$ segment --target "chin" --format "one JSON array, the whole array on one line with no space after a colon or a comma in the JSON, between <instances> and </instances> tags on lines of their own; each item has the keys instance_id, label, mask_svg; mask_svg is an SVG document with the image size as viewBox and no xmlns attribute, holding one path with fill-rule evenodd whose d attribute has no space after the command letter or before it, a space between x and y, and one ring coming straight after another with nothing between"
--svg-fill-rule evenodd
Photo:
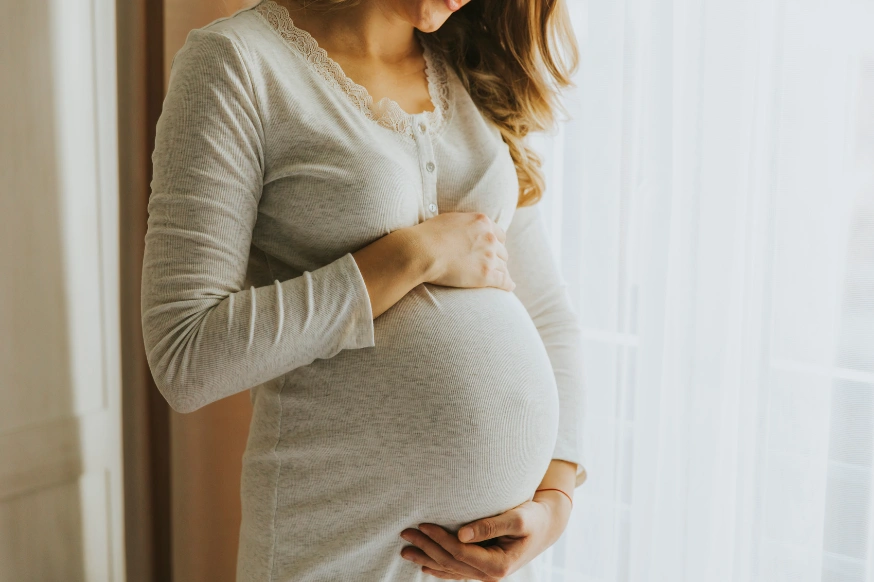
<instances>
[{"instance_id":1,"label":"chin","mask_svg":"<svg viewBox=\"0 0 874 582\"><path fill-rule=\"evenodd\" d=\"M412 0L410 8L411 15L410 21L413 26L423 32L428 33L436 31L443 25L453 12L449 8L444 0Z\"/></svg>"}]
</instances>

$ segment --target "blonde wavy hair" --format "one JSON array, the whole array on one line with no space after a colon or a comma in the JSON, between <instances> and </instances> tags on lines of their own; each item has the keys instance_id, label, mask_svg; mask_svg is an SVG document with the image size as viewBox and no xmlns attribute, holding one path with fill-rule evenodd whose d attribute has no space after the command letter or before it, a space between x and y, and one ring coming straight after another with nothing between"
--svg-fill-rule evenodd
<instances>
[{"instance_id":1,"label":"blonde wavy hair","mask_svg":"<svg viewBox=\"0 0 874 582\"><path fill-rule=\"evenodd\" d=\"M516 167L519 184L518 206L532 206L542 198L545 188L541 159L524 140L529 133L551 129L556 121L557 113L564 111L558 98L562 90L573 85L571 78L579 63L578 49L564 0L472 0L451 16L442 27L429 35L453 67L479 109L499 128ZM358 4L361 0L301 0L307 8L333 9Z\"/></svg>"}]
</instances>

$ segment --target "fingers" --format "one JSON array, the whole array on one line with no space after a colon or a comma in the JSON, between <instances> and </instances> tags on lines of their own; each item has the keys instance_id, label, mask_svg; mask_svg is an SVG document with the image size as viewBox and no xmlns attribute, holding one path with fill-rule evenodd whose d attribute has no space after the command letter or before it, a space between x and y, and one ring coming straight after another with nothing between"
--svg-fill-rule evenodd
<instances>
[{"instance_id":1,"label":"fingers","mask_svg":"<svg viewBox=\"0 0 874 582\"><path fill-rule=\"evenodd\" d=\"M502 274L501 283L500 287L508 291L512 291L515 289L516 285L514 281L513 282L508 272L505 268L499 272Z\"/></svg>"},{"instance_id":2,"label":"fingers","mask_svg":"<svg viewBox=\"0 0 874 582\"><path fill-rule=\"evenodd\" d=\"M497 287L509 291L515 289L516 285L510 277L505 261L494 257L491 261L483 264L483 275L487 286Z\"/></svg>"},{"instance_id":3,"label":"fingers","mask_svg":"<svg viewBox=\"0 0 874 582\"><path fill-rule=\"evenodd\" d=\"M408 528L401 533L401 537L420 549L432 562L424 563L418 562L419 555L408 550L409 558L402 549L402 556L426 567L447 572L453 574L459 574L468 578L481 579L485 577L484 573L469 564L458 561L444 548L425 533L413 528ZM433 527L443 530L438 525Z\"/></svg>"},{"instance_id":4,"label":"fingers","mask_svg":"<svg viewBox=\"0 0 874 582\"><path fill-rule=\"evenodd\" d=\"M506 232L486 214L482 212L477 212L473 214L474 220L482 224L486 230L494 234L495 238L502 244L506 242Z\"/></svg>"},{"instance_id":5,"label":"fingers","mask_svg":"<svg viewBox=\"0 0 874 582\"><path fill-rule=\"evenodd\" d=\"M524 536L530 533L523 510L517 508L496 516L482 519L463 526L458 533L458 540L470 544L501 536Z\"/></svg>"},{"instance_id":6,"label":"fingers","mask_svg":"<svg viewBox=\"0 0 874 582\"><path fill-rule=\"evenodd\" d=\"M422 566L422 571L439 578L457 580L468 578L460 574L452 573L442 570L442 567L429 557L419 548L412 546L407 546L401 550L401 556L410 561Z\"/></svg>"},{"instance_id":7,"label":"fingers","mask_svg":"<svg viewBox=\"0 0 874 582\"><path fill-rule=\"evenodd\" d=\"M505 244L507 234L484 213L476 213L475 218L477 222L484 225L485 232L481 236L485 243L484 254L486 262L484 266L484 273L489 281L488 285L511 291L515 288L515 284L512 280L507 269L508 253Z\"/></svg>"},{"instance_id":8,"label":"fingers","mask_svg":"<svg viewBox=\"0 0 874 582\"><path fill-rule=\"evenodd\" d=\"M429 277L429 282L441 285L466 288L491 287L513 292L516 286L507 267L509 257L505 242L507 237L506 232L500 227L484 212L446 212L426 221L435 223L431 226L439 236L435 235L435 240L442 242L435 254L443 258L444 269L442 275L435 277Z\"/></svg>"},{"instance_id":9,"label":"fingers","mask_svg":"<svg viewBox=\"0 0 874 582\"><path fill-rule=\"evenodd\" d=\"M476 578L480 580L487 580L498 579L504 576L509 569L511 558L500 546L484 547L471 543L462 543L453 535L441 527L430 524L421 524L420 529L436 542L455 559L460 562L473 566L485 578Z\"/></svg>"},{"instance_id":10,"label":"fingers","mask_svg":"<svg viewBox=\"0 0 874 582\"><path fill-rule=\"evenodd\" d=\"M423 567L422 570L424 573L428 574L437 578L451 580L463 580L468 578L459 575L449 574L449 573L427 567Z\"/></svg>"},{"instance_id":11,"label":"fingers","mask_svg":"<svg viewBox=\"0 0 874 582\"><path fill-rule=\"evenodd\" d=\"M503 244L506 242L506 233L501 227L494 223L493 228L499 242Z\"/></svg>"}]
</instances>

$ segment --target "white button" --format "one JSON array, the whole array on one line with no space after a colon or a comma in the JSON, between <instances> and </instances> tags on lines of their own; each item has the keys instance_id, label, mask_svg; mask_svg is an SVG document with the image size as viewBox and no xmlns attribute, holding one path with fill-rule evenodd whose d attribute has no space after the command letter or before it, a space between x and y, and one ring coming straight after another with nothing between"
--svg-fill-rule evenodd
<instances>
[{"instance_id":1,"label":"white button","mask_svg":"<svg viewBox=\"0 0 874 582\"><path fill-rule=\"evenodd\" d=\"M435 165L434 163L429 161L426 165L426 170L429 172L433 172L435 169Z\"/></svg>"},{"instance_id":2,"label":"white button","mask_svg":"<svg viewBox=\"0 0 874 582\"><path fill-rule=\"evenodd\" d=\"M427 126L423 123L420 122L418 125L419 132L423 134L426 132L427 128Z\"/></svg>"},{"instance_id":3,"label":"white button","mask_svg":"<svg viewBox=\"0 0 874 582\"><path fill-rule=\"evenodd\" d=\"M434 203L430 203L428 207L431 212L436 212L437 208L437 207Z\"/></svg>"}]
</instances>

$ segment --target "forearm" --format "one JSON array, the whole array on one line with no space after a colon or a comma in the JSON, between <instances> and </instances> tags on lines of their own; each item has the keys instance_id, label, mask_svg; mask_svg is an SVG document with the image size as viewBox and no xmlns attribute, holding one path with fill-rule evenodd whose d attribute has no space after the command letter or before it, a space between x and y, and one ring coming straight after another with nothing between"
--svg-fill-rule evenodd
<instances>
[{"instance_id":1,"label":"forearm","mask_svg":"<svg viewBox=\"0 0 874 582\"><path fill-rule=\"evenodd\" d=\"M572 497L575 485L575 481L577 468L577 464L562 460L557 459L553 459L550 463L548 468L538 488L538 489L549 488L556 488L560 489Z\"/></svg>"},{"instance_id":2,"label":"forearm","mask_svg":"<svg viewBox=\"0 0 874 582\"><path fill-rule=\"evenodd\" d=\"M549 505L557 519L555 533L556 538L560 535L568 521L573 507L574 486L577 472L577 464L553 458L537 489L550 489L549 491L538 491L534 493L534 500ZM561 489L572 499L570 500L561 493L552 489Z\"/></svg>"},{"instance_id":3,"label":"forearm","mask_svg":"<svg viewBox=\"0 0 874 582\"><path fill-rule=\"evenodd\" d=\"M163 225L163 214L156 205L147 239L143 275L143 330L149 364L159 389L173 408L180 412L190 412L217 400L257 385L321 358L331 358L341 350L373 346L373 322L365 286L351 255L347 254L325 266L295 278L255 288L238 289L239 281L218 275L229 272L228 263L208 258L227 256L205 247L192 248L186 243L196 237L171 236Z\"/></svg>"},{"instance_id":4,"label":"forearm","mask_svg":"<svg viewBox=\"0 0 874 582\"><path fill-rule=\"evenodd\" d=\"M370 299L374 319L386 311L416 286L426 281L432 262L427 253L422 252L422 248L411 229L400 229L381 238L352 254L364 279Z\"/></svg>"},{"instance_id":5,"label":"forearm","mask_svg":"<svg viewBox=\"0 0 874 582\"><path fill-rule=\"evenodd\" d=\"M551 506L558 514L563 516L565 521L569 515L572 508L572 501L562 493L551 489L559 489L572 499L575 485L577 464L553 458L540 484L536 489L550 489L550 490L535 492L533 499L539 502L544 502Z\"/></svg>"}]
</instances>

